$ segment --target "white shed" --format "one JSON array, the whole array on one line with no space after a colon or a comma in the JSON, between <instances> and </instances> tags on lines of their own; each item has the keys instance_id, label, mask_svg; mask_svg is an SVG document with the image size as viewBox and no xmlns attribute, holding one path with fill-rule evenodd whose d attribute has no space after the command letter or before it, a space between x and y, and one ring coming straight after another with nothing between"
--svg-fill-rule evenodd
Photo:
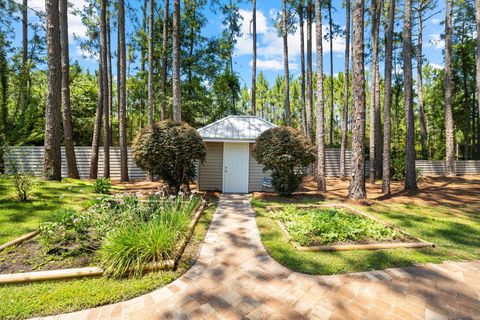
<instances>
[{"instance_id":1,"label":"white shed","mask_svg":"<svg viewBox=\"0 0 480 320\"><path fill-rule=\"evenodd\" d=\"M257 137L265 131L277 126L259 117L253 116L228 116L197 130L205 142L206 152L206 157L204 163L199 165L198 176L198 184L199 190L214 191L221 191L225 193L246 193L262 190L262 184L264 177L268 176L252 156L251 151Z\"/></svg>"}]
</instances>

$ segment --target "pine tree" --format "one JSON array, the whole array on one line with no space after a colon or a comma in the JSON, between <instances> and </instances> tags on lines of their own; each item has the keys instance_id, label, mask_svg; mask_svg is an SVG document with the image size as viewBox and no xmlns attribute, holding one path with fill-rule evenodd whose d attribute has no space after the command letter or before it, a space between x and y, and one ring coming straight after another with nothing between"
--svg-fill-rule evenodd
<instances>
[{"instance_id":1,"label":"pine tree","mask_svg":"<svg viewBox=\"0 0 480 320\"><path fill-rule=\"evenodd\" d=\"M322 13L321 0L316 0L315 17L316 15L316 49L317 91L316 114L316 134L317 156L317 188L319 191L326 192L325 164L325 139L324 116L324 107L323 84L323 53L322 38L323 40L322 31Z\"/></svg>"},{"instance_id":2,"label":"pine tree","mask_svg":"<svg viewBox=\"0 0 480 320\"><path fill-rule=\"evenodd\" d=\"M349 198L354 199L362 199L366 198L364 165L365 161L364 138L365 140L365 85L364 60L364 0L356 0L353 2L352 15L352 23L353 27L352 40L352 81L353 103L352 136L352 176L349 189Z\"/></svg>"},{"instance_id":3,"label":"pine tree","mask_svg":"<svg viewBox=\"0 0 480 320\"><path fill-rule=\"evenodd\" d=\"M48 85L47 102L45 112L45 132L44 155L44 178L47 180L61 180L61 86L62 82L61 63L61 55L59 9L59 0L45 0L46 14L46 26L48 53L48 72L47 70Z\"/></svg>"}]
</instances>

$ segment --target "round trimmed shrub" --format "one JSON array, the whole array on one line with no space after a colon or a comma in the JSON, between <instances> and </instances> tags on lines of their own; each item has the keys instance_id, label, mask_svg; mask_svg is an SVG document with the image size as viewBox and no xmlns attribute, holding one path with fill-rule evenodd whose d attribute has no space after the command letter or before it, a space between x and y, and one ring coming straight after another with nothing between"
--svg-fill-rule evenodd
<instances>
[{"instance_id":1,"label":"round trimmed shrub","mask_svg":"<svg viewBox=\"0 0 480 320\"><path fill-rule=\"evenodd\" d=\"M203 161L205 157L205 147L202 139L196 130L187 124L182 122L176 122L169 120L165 120L144 128L136 138L132 147L134 161L139 168L158 176L168 185L172 192L177 193L180 189L182 185L188 185L195 177L195 160Z\"/></svg>"},{"instance_id":2,"label":"round trimmed shrub","mask_svg":"<svg viewBox=\"0 0 480 320\"><path fill-rule=\"evenodd\" d=\"M290 195L298 189L300 185L302 177L302 168L314 162L316 158L315 153L315 148L302 133L295 129L290 127L277 127L265 131L257 138L253 152L254 157L258 163L264 166L264 170L271 170L272 185L275 191L281 195Z\"/></svg>"}]
</instances>

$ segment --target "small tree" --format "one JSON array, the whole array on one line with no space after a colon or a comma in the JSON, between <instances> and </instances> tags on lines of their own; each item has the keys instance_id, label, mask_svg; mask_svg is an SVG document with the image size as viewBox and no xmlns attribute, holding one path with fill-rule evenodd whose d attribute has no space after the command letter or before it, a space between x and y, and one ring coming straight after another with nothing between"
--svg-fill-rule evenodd
<instances>
[{"instance_id":1,"label":"small tree","mask_svg":"<svg viewBox=\"0 0 480 320\"><path fill-rule=\"evenodd\" d=\"M267 130L258 137L253 151L253 155L257 162L263 165L265 170L272 170L272 186L278 194L289 196L299 188L302 177L302 167L305 167L315 161L315 147L309 142L305 136L295 129L290 127L278 127Z\"/></svg>"},{"instance_id":2,"label":"small tree","mask_svg":"<svg viewBox=\"0 0 480 320\"><path fill-rule=\"evenodd\" d=\"M136 138L133 145L133 158L137 166L145 171L158 175L171 189L175 193L179 191L182 185L187 184L195 177L195 160L203 161L205 157L205 149L202 138L195 129L184 123L165 120L144 128Z\"/></svg>"}]
</instances>

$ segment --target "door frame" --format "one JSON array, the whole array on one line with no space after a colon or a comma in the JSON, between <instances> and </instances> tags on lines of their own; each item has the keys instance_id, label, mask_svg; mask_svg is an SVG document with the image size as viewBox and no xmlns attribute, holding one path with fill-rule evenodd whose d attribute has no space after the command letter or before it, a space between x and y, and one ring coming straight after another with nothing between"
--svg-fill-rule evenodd
<instances>
[{"instance_id":1,"label":"door frame","mask_svg":"<svg viewBox=\"0 0 480 320\"><path fill-rule=\"evenodd\" d=\"M226 144L246 144L247 146L247 164L246 169L247 173L246 186L246 192L244 193L249 193L250 167L249 169L250 155L250 144L249 142L245 142L241 141L243 142L223 142L223 149L222 170L222 193L226 193L225 190L225 173L226 157L227 149ZM235 193L239 193L237 192L232 192Z\"/></svg>"}]
</instances>

